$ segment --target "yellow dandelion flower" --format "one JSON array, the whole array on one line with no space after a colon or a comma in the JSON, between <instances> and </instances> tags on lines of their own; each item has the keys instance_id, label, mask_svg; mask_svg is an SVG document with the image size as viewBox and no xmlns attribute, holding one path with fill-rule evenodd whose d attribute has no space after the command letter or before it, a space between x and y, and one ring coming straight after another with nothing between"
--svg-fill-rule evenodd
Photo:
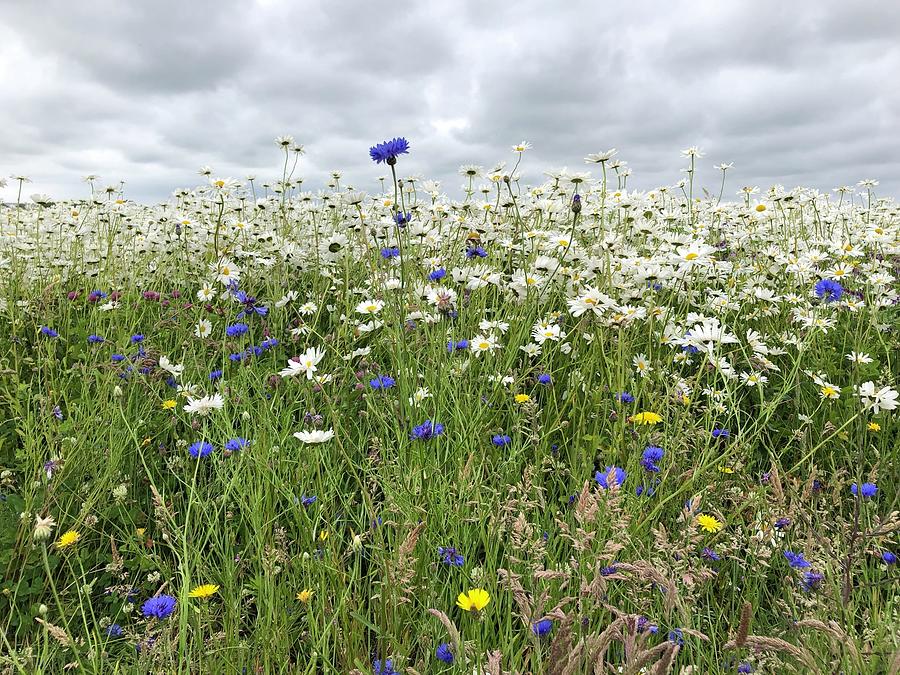
<instances>
[{"instance_id":1,"label":"yellow dandelion flower","mask_svg":"<svg viewBox=\"0 0 900 675\"><path fill-rule=\"evenodd\" d=\"M138 537L143 537L147 529L143 528L137 528L135 532Z\"/></svg>"},{"instance_id":2,"label":"yellow dandelion flower","mask_svg":"<svg viewBox=\"0 0 900 675\"><path fill-rule=\"evenodd\" d=\"M296 600L304 604L308 603L312 596L314 592L310 589L304 589L296 594Z\"/></svg>"},{"instance_id":3,"label":"yellow dandelion flower","mask_svg":"<svg viewBox=\"0 0 900 675\"><path fill-rule=\"evenodd\" d=\"M656 425L662 421L662 417L657 413L649 411L643 411L628 418L629 421L640 425Z\"/></svg>"},{"instance_id":4,"label":"yellow dandelion flower","mask_svg":"<svg viewBox=\"0 0 900 675\"><path fill-rule=\"evenodd\" d=\"M81 537L80 533L74 530L69 530L60 536L56 543L57 549L62 550L70 547L74 545L79 541Z\"/></svg>"},{"instance_id":5,"label":"yellow dandelion flower","mask_svg":"<svg viewBox=\"0 0 900 675\"><path fill-rule=\"evenodd\" d=\"M724 524L713 516L705 514L699 514L696 520L700 528L709 533L715 533L721 530L724 526Z\"/></svg>"},{"instance_id":6,"label":"yellow dandelion flower","mask_svg":"<svg viewBox=\"0 0 900 675\"><path fill-rule=\"evenodd\" d=\"M188 593L188 597L195 598L205 599L210 597L218 592L220 587L218 585L210 584L204 584L194 588Z\"/></svg>"},{"instance_id":7,"label":"yellow dandelion flower","mask_svg":"<svg viewBox=\"0 0 900 675\"><path fill-rule=\"evenodd\" d=\"M319 532L319 540L324 542L329 536L329 531L325 530Z\"/></svg>"},{"instance_id":8,"label":"yellow dandelion flower","mask_svg":"<svg viewBox=\"0 0 900 675\"><path fill-rule=\"evenodd\" d=\"M514 399L516 403L521 404L529 401L531 397L527 394L516 394L514 398Z\"/></svg>"},{"instance_id":9,"label":"yellow dandelion flower","mask_svg":"<svg viewBox=\"0 0 900 675\"><path fill-rule=\"evenodd\" d=\"M490 601L490 597L486 590L480 589L473 589L459 594L456 605L466 611L475 612L480 612Z\"/></svg>"},{"instance_id":10,"label":"yellow dandelion flower","mask_svg":"<svg viewBox=\"0 0 900 675\"><path fill-rule=\"evenodd\" d=\"M722 465L719 466L719 470L721 473L728 474L732 474L734 473L734 469L728 466Z\"/></svg>"},{"instance_id":11,"label":"yellow dandelion flower","mask_svg":"<svg viewBox=\"0 0 900 675\"><path fill-rule=\"evenodd\" d=\"M881 425L875 422L869 422L867 426L868 431L877 432L881 430Z\"/></svg>"},{"instance_id":12,"label":"yellow dandelion flower","mask_svg":"<svg viewBox=\"0 0 900 675\"><path fill-rule=\"evenodd\" d=\"M177 404L176 400L172 399L164 400L161 405L162 409L167 410L174 409Z\"/></svg>"}]
</instances>

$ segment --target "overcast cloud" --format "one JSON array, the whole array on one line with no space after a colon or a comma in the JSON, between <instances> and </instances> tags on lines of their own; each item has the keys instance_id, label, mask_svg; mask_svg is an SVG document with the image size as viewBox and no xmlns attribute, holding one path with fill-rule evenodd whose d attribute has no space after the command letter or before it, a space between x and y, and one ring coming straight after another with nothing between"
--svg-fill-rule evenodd
<instances>
[{"instance_id":1,"label":"overcast cloud","mask_svg":"<svg viewBox=\"0 0 900 675\"><path fill-rule=\"evenodd\" d=\"M166 199L175 188L195 185L199 166L210 165L218 176L271 178L281 174L274 136L289 133L307 148L299 172L311 188L321 187L332 169L344 171L344 182L373 192L383 171L367 158L370 145L401 134L411 141L411 155L402 159L402 171L440 180L454 194L464 181L455 173L460 164L515 160L509 146L527 139L535 146L522 163L524 182L537 183L543 170L563 167L583 171L585 154L616 147L635 173L630 184L641 189L678 182L684 162L678 151L695 144L706 152L697 172L702 183L718 189L714 163L735 162L727 191L733 195L741 185L806 185L826 190L866 178L880 179L879 194L900 196L900 3L889 1L786 0L658 2L549 1L379 2L245 0L124 2L120 0L0 0L0 175L24 173L34 180L26 191L73 197L87 193L80 177L96 172L105 184L125 180L128 196L144 200ZM12 180L0 197L15 199Z\"/></svg>"}]
</instances>

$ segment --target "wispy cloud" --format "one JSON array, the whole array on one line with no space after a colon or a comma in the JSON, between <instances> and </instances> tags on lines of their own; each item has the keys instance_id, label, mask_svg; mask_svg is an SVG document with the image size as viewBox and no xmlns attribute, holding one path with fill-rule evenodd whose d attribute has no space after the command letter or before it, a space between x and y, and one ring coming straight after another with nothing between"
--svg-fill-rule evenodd
<instances>
[{"instance_id":1,"label":"wispy cloud","mask_svg":"<svg viewBox=\"0 0 900 675\"><path fill-rule=\"evenodd\" d=\"M0 39L0 73L4 102L0 109L0 172L31 175L35 190L65 196L85 194L81 175L98 172L109 183L125 180L130 197L163 199L176 187L194 185L198 166L210 164L218 175L275 177L279 167L273 136L289 132L308 148L300 171L311 187L321 186L330 170L343 169L345 180L361 189L377 190L379 173L366 156L369 144L404 134L414 146L403 170L442 180L451 193L462 182L455 171L462 162L488 165L513 158L508 146L525 139L535 144L523 167L524 179L537 182L546 167L582 167L583 155L615 146L634 171L634 187L674 184L681 176L681 148L700 144L707 152L697 176L711 187L719 178L712 165L733 161L732 192L742 185L805 184L825 190L865 178L879 178L881 194L900 195L900 91L893 83L900 66L900 6L882 2L706 2L550 3L525 0L515 3L452 2L398 3L236 1L127 3L50 1L41 3L5 3Z\"/></svg>"}]
</instances>

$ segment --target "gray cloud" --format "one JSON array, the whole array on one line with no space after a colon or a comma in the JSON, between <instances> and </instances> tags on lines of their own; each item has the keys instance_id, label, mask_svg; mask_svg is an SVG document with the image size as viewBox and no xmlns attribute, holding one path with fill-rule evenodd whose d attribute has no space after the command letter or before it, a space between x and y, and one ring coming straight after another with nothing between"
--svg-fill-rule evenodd
<instances>
[{"instance_id":1,"label":"gray cloud","mask_svg":"<svg viewBox=\"0 0 900 675\"><path fill-rule=\"evenodd\" d=\"M217 175L274 177L281 171L273 137L289 132L308 148L299 170L310 187L322 186L329 171L339 168L354 186L374 191L384 170L368 161L367 147L386 138L404 134L414 147L401 170L439 179L451 193L463 182L455 173L461 163L514 162L509 146L524 139L534 143L521 168L526 180L538 182L544 169L563 167L584 171L583 155L616 146L634 172L629 184L643 189L676 182L684 165L678 150L695 144L707 151L697 174L703 183L718 190L718 162L735 162L728 191L744 185L803 184L825 190L869 177L881 180L880 194L900 195L900 89L892 85L900 66L900 5L877 1L715 2L550 3L526 0L515 3L454 2L394 3L252 1L123 3L111 1L26 3L1 0L4 22L0 30L0 80L5 102L0 109L0 173L32 176L30 189L67 197L86 194L81 175L98 172L107 183L126 179L130 197L162 200L175 188L197 183L197 167L211 164ZM0 193L6 200L15 196L12 184Z\"/></svg>"}]
</instances>

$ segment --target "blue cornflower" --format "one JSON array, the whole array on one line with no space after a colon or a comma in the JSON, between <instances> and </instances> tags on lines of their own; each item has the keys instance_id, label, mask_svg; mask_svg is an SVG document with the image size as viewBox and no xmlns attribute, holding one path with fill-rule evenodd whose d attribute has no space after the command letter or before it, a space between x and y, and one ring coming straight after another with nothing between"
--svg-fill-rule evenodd
<instances>
[{"instance_id":1,"label":"blue cornflower","mask_svg":"<svg viewBox=\"0 0 900 675\"><path fill-rule=\"evenodd\" d=\"M499 447L504 447L512 442L511 436L501 434L497 434L492 437L492 443Z\"/></svg>"},{"instance_id":2,"label":"blue cornflower","mask_svg":"<svg viewBox=\"0 0 900 675\"><path fill-rule=\"evenodd\" d=\"M726 439L730 437L730 430L726 429L718 428L714 428L711 433L713 438L719 440Z\"/></svg>"},{"instance_id":3,"label":"blue cornflower","mask_svg":"<svg viewBox=\"0 0 900 675\"><path fill-rule=\"evenodd\" d=\"M317 497L314 495L311 496L301 495L300 503L305 507L309 507L317 501Z\"/></svg>"},{"instance_id":4,"label":"blue cornflower","mask_svg":"<svg viewBox=\"0 0 900 675\"><path fill-rule=\"evenodd\" d=\"M810 592L816 589L824 579L824 574L813 571L806 571L803 575L801 585L804 591Z\"/></svg>"},{"instance_id":5,"label":"blue cornflower","mask_svg":"<svg viewBox=\"0 0 900 675\"><path fill-rule=\"evenodd\" d=\"M221 378L224 372L220 369L211 371L209 375L209 381L213 382Z\"/></svg>"},{"instance_id":6,"label":"blue cornflower","mask_svg":"<svg viewBox=\"0 0 900 675\"><path fill-rule=\"evenodd\" d=\"M533 633L538 637L542 637L550 633L553 627L553 621L550 619L543 619L534 623L533 623L531 628Z\"/></svg>"},{"instance_id":7,"label":"blue cornflower","mask_svg":"<svg viewBox=\"0 0 900 675\"><path fill-rule=\"evenodd\" d=\"M628 392L622 392L618 394L617 393L616 398L620 403L624 403L629 404L634 402L634 397Z\"/></svg>"},{"instance_id":8,"label":"blue cornflower","mask_svg":"<svg viewBox=\"0 0 900 675\"><path fill-rule=\"evenodd\" d=\"M673 643L680 646L684 646L684 641L683 632L681 628L676 628L669 631L668 636L668 640Z\"/></svg>"},{"instance_id":9,"label":"blue cornflower","mask_svg":"<svg viewBox=\"0 0 900 675\"><path fill-rule=\"evenodd\" d=\"M381 249L380 253L382 257L387 260L400 256L400 249L397 247L387 247Z\"/></svg>"},{"instance_id":10,"label":"blue cornflower","mask_svg":"<svg viewBox=\"0 0 900 675\"><path fill-rule=\"evenodd\" d=\"M423 423L413 428L411 436L412 440L429 440L434 437L442 434L444 430L444 425L439 423L432 422L431 420L427 420Z\"/></svg>"},{"instance_id":11,"label":"blue cornflower","mask_svg":"<svg viewBox=\"0 0 900 675\"><path fill-rule=\"evenodd\" d=\"M839 300L844 293L844 289L839 282L834 281L830 279L821 279L814 286L815 295L827 302L831 302Z\"/></svg>"},{"instance_id":12,"label":"blue cornflower","mask_svg":"<svg viewBox=\"0 0 900 675\"><path fill-rule=\"evenodd\" d=\"M651 623L649 619L643 616L639 616L638 618L636 627L637 633L642 633L646 631L652 634L656 634L659 630L657 625Z\"/></svg>"},{"instance_id":13,"label":"blue cornflower","mask_svg":"<svg viewBox=\"0 0 900 675\"><path fill-rule=\"evenodd\" d=\"M159 596L148 599L142 606L142 614L146 617L155 617L159 619L163 619L167 617L174 611L176 604L176 599L169 595L164 594Z\"/></svg>"},{"instance_id":14,"label":"blue cornflower","mask_svg":"<svg viewBox=\"0 0 900 675\"><path fill-rule=\"evenodd\" d=\"M438 281L442 279L446 276L446 271L443 267L433 271L429 275L429 280L434 281Z\"/></svg>"},{"instance_id":15,"label":"blue cornflower","mask_svg":"<svg viewBox=\"0 0 900 675\"><path fill-rule=\"evenodd\" d=\"M612 466L607 466L603 472L597 471L595 474L595 479L599 486L605 489L611 487L608 482L611 475L615 486L621 486L625 481L627 473L623 468Z\"/></svg>"},{"instance_id":16,"label":"blue cornflower","mask_svg":"<svg viewBox=\"0 0 900 675\"><path fill-rule=\"evenodd\" d=\"M394 220L396 224L402 227L409 223L411 220L411 213L407 212L405 215L401 212L398 211L394 216Z\"/></svg>"},{"instance_id":17,"label":"blue cornflower","mask_svg":"<svg viewBox=\"0 0 900 675\"><path fill-rule=\"evenodd\" d=\"M652 484L646 486L642 484L637 486L635 489L636 496L641 496L645 494L649 497L655 493L655 485L659 485L659 479Z\"/></svg>"},{"instance_id":18,"label":"blue cornflower","mask_svg":"<svg viewBox=\"0 0 900 675\"><path fill-rule=\"evenodd\" d=\"M236 323L227 327L226 328L226 335L233 338L243 335L248 332L249 328L247 324L243 323Z\"/></svg>"},{"instance_id":19,"label":"blue cornflower","mask_svg":"<svg viewBox=\"0 0 900 675\"><path fill-rule=\"evenodd\" d=\"M369 152L371 159L377 163L384 162L392 166L396 164L397 156L401 154L407 154L409 150L409 143L404 137L401 137L380 143L370 148Z\"/></svg>"},{"instance_id":20,"label":"blue cornflower","mask_svg":"<svg viewBox=\"0 0 900 675\"><path fill-rule=\"evenodd\" d=\"M211 453L214 449L213 445L204 441L198 441L189 446L189 452L193 458L199 458L205 457Z\"/></svg>"},{"instance_id":21,"label":"blue cornflower","mask_svg":"<svg viewBox=\"0 0 900 675\"><path fill-rule=\"evenodd\" d=\"M886 564L891 565L897 563L897 556L893 553L889 551L884 551L881 555L882 561Z\"/></svg>"},{"instance_id":22,"label":"blue cornflower","mask_svg":"<svg viewBox=\"0 0 900 675\"><path fill-rule=\"evenodd\" d=\"M853 495L861 494L865 498L870 498L874 497L878 489L875 483L866 482L860 487L855 483L851 485L851 491Z\"/></svg>"},{"instance_id":23,"label":"blue cornflower","mask_svg":"<svg viewBox=\"0 0 900 675\"><path fill-rule=\"evenodd\" d=\"M233 362L239 362L243 361L246 356L247 356L245 352L240 352L234 353L228 355L229 360Z\"/></svg>"},{"instance_id":24,"label":"blue cornflower","mask_svg":"<svg viewBox=\"0 0 900 675\"><path fill-rule=\"evenodd\" d=\"M468 247L465 254L467 259L471 259L475 257L484 258L488 255L486 251L482 246L478 245L479 246Z\"/></svg>"},{"instance_id":25,"label":"blue cornflower","mask_svg":"<svg viewBox=\"0 0 900 675\"><path fill-rule=\"evenodd\" d=\"M237 452L241 450L249 445L249 441L246 439L241 437L237 437L227 441L224 446L225 451L229 453Z\"/></svg>"},{"instance_id":26,"label":"blue cornflower","mask_svg":"<svg viewBox=\"0 0 900 675\"><path fill-rule=\"evenodd\" d=\"M708 547L704 547L701 553L701 556L706 559L712 561L719 561L721 558L714 550Z\"/></svg>"},{"instance_id":27,"label":"blue cornflower","mask_svg":"<svg viewBox=\"0 0 900 675\"><path fill-rule=\"evenodd\" d=\"M446 565L460 567L464 565L464 556L458 553L456 547L438 547L438 552L441 557L442 562Z\"/></svg>"},{"instance_id":28,"label":"blue cornflower","mask_svg":"<svg viewBox=\"0 0 900 675\"><path fill-rule=\"evenodd\" d=\"M681 350L689 354L696 354L700 351L698 347L691 345L682 345ZM691 336L689 331L685 333L685 339Z\"/></svg>"},{"instance_id":29,"label":"blue cornflower","mask_svg":"<svg viewBox=\"0 0 900 675\"><path fill-rule=\"evenodd\" d=\"M655 446L647 446L643 452L642 457L640 462L646 471L656 473L660 472L660 468L657 463L663 458L664 451L661 447Z\"/></svg>"},{"instance_id":30,"label":"blue cornflower","mask_svg":"<svg viewBox=\"0 0 900 675\"><path fill-rule=\"evenodd\" d=\"M274 338L267 338L260 344L261 348L266 350L274 347L278 345L279 343L278 339Z\"/></svg>"},{"instance_id":31,"label":"blue cornflower","mask_svg":"<svg viewBox=\"0 0 900 675\"><path fill-rule=\"evenodd\" d=\"M545 373L538 375L537 380L539 384L544 385L550 385L552 382L552 377L548 374Z\"/></svg>"},{"instance_id":32,"label":"blue cornflower","mask_svg":"<svg viewBox=\"0 0 900 675\"><path fill-rule=\"evenodd\" d=\"M737 668L737 673L745 674L752 673L753 669L750 663L746 662L740 662Z\"/></svg>"},{"instance_id":33,"label":"blue cornflower","mask_svg":"<svg viewBox=\"0 0 900 675\"><path fill-rule=\"evenodd\" d=\"M88 295L87 300L90 302L96 302L100 300L108 297L106 293L100 290L94 290Z\"/></svg>"},{"instance_id":34,"label":"blue cornflower","mask_svg":"<svg viewBox=\"0 0 900 675\"><path fill-rule=\"evenodd\" d=\"M779 530L786 529L791 524L791 520L785 517L781 517L776 520L774 524L774 527Z\"/></svg>"},{"instance_id":35,"label":"blue cornflower","mask_svg":"<svg viewBox=\"0 0 900 675\"><path fill-rule=\"evenodd\" d=\"M232 296L239 301L243 305L243 309L236 315L236 319L240 319L247 315L255 313L261 316L266 316L268 312L268 308L264 306L258 306L255 297L248 295L245 291L239 290L236 287L232 289Z\"/></svg>"},{"instance_id":36,"label":"blue cornflower","mask_svg":"<svg viewBox=\"0 0 900 675\"><path fill-rule=\"evenodd\" d=\"M796 553L791 551L785 550L783 554L788 561L791 567L796 569L807 568L811 566L811 563L805 559L802 553Z\"/></svg>"},{"instance_id":37,"label":"blue cornflower","mask_svg":"<svg viewBox=\"0 0 900 675\"><path fill-rule=\"evenodd\" d=\"M465 339L458 341L449 341L447 345L448 352L451 353L456 350L462 351L468 349L469 345L469 341Z\"/></svg>"},{"instance_id":38,"label":"blue cornflower","mask_svg":"<svg viewBox=\"0 0 900 675\"><path fill-rule=\"evenodd\" d=\"M381 375L369 381L370 387L375 390L392 388L396 383L395 379L387 375Z\"/></svg>"},{"instance_id":39,"label":"blue cornflower","mask_svg":"<svg viewBox=\"0 0 900 675\"><path fill-rule=\"evenodd\" d=\"M51 338L55 338L59 336L59 333L53 329L47 326L42 326L39 331L45 336Z\"/></svg>"},{"instance_id":40,"label":"blue cornflower","mask_svg":"<svg viewBox=\"0 0 900 675\"><path fill-rule=\"evenodd\" d=\"M113 354L111 357L112 362L117 363L125 360L127 358L123 355L121 354Z\"/></svg>"},{"instance_id":41,"label":"blue cornflower","mask_svg":"<svg viewBox=\"0 0 900 675\"><path fill-rule=\"evenodd\" d=\"M123 636L123 630L121 626L117 623L113 623L107 627L105 632L108 637L113 638L117 638Z\"/></svg>"},{"instance_id":42,"label":"blue cornflower","mask_svg":"<svg viewBox=\"0 0 900 675\"><path fill-rule=\"evenodd\" d=\"M437 648L435 654L437 659L449 665L454 662L454 656L448 643L441 643Z\"/></svg>"},{"instance_id":43,"label":"blue cornflower","mask_svg":"<svg viewBox=\"0 0 900 675\"><path fill-rule=\"evenodd\" d=\"M618 569L615 564L609 566L605 566L600 569L601 576L609 576L617 573Z\"/></svg>"},{"instance_id":44,"label":"blue cornflower","mask_svg":"<svg viewBox=\"0 0 900 675\"><path fill-rule=\"evenodd\" d=\"M90 344L95 344L104 342L105 338L101 336L97 335L89 335L86 341Z\"/></svg>"},{"instance_id":45,"label":"blue cornflower","mask_svg":"<svg viewBox=\"0 0 900 675\"><path fill-rule=\"evenodd\" d=\"M393 667L392 659L387 659L383 662L379 659L375 659L373 662L373 667L374 675L399 675L397 671Z\"/></svg>"},{"instance_id":46,"label":"blue cornflower","mask_svg":"<svg viewBox=\"0 0 900 675\"><path fill-rule=\"evenodd\" d=\"M136 344L142 342L145 338L143 334L133 334L130 339L131 343Z\"/></svg>"}]
</instances>

